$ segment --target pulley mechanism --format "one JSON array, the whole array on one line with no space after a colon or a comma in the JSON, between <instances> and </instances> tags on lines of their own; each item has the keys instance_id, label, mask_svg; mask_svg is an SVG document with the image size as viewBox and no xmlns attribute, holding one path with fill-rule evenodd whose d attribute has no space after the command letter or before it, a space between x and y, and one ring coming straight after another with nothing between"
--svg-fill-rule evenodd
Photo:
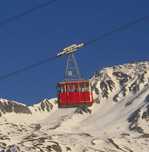
<instances>
[{"instance_id":1,"label":"pulley mechanism","mask_svg":"<svg viewBox=\"0 0 149 152\"><path fill-rule=\"evenodd\" d=\"M75 52L80 48L84 46L84 43L79 43L81 44L73 44L61 50L57 55L57 56L61 56L70 54Z\"/></svg>"},{"instance_id":2,"label":"pulley mechanism","mask_svg":"<svg viewBox=\"0 0 149 152\"><path fill-rule=\"evenodd\" d=\"M84 43L79 43L81 44L74 44L67 47L62 50L61 52L56 55L58 56L62 56L66 55L67 57L65 72L64 77L65 77L64 80L67 81L71 81L80 80L82 79L78 65L77 61L74 55L75 52L80 48L84 46Z\"/></svg>"}]
</instances>

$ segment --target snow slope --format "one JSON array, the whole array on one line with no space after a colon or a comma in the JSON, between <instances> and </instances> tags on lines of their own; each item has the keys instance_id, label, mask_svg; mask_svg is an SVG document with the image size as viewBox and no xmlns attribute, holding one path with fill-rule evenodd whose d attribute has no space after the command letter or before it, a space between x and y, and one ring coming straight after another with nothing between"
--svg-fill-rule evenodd
<instances>
[{"instance_id":1,"label":"snow slope","mask_svg":"<svg viewBox=\"0 0 149 152\"><path fill-rule=\"evenodd\" d=\"M27 151L36 152L149 152L149 62L145 62L141 62L121 65L110 67L97 71L90 80L91 82L95 103L87 109L79 108L66 108L58 109L56 99L52 99L50 100L46 99L32 106L28 106L12 101L1 99L0 104L1 117L0 118L0 148L8 152L29 152ZM25 110L19 110L20 108Z\"/></svg>"}]
</instances>

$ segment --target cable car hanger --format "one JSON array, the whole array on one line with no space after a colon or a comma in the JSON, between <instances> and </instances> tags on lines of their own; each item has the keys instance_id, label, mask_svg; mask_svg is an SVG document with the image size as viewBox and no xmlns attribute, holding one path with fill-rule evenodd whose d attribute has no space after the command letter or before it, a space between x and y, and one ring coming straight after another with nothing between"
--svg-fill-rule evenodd
<instances>
[{"instance_id":1,"label":"cable car hanger","mask_svg":"<svg viewBox=\"0 0 149 152\"><path fill-rule=\"evenodd\" d=\"M80 73L79 67L76 59L74 55L74 53L84 46L84 43L81 43L77 44L73 44L61 50L57 55L57 57L66 56L67 56L66 66L65 71L64 78L65 76L65 81L81 80L82 78L81 74Z\"/></svg>"},{"instance_id":2,"label":"cable car hanger","mask_svg":"<svg viewBox=\"0 0 149 152\"><path fill-rule=\"evenodd\" d=\"M61 56L70 54L76 52L78 49L83 47L84 45L84 43L79 43L81 44L73 44L63 49L62 50L62 51L57 54L58 57Z\"/></svg>"}]
</instances>

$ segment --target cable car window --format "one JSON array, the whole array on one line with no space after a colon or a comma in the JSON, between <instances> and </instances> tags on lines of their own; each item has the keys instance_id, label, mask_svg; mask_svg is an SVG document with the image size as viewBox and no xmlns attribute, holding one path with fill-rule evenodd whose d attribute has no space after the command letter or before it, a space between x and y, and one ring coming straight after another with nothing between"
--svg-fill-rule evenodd
<instances>
[{"instance_id":1,"label":"cable car window","mask_svg":"<svg viewBox=\"0 0 149 152\"><path fill-rule=\"evenodd\" d=\"M75 89L75 84L72 84L72 92L76 92L75 91L76 87Z\"/></svg>"},{"instance_id":2,"label":"cable car window","mask_svg":"<svg viewBox=\"0 0 149 152\"><path fill-rule=\"evenodd\" d=\"M64 88L64 92L67 92L67 87L65 83Z\"/></svg>"},{"instance_id":3,"label":"cable car window","mask_svg":"<svg viewBox=\"0 0 149 152\"><path fill-rule=\"evenodd\" d=\"M78 89L78 84L75 84L75 92L76 92L80 91Z\"/></svg>"},{"instance_id":4,"label":"cable car window","mask_svg":"<svg viewBox=\"0 0 149 152\"><path fill-rule=\"evenodd\" d=\"M62 87L63 86L59 86L60 93L62 93L63 92Z\"/></svg>"},{"instance_id":5,"label":"cable car window","mask_svg":"<svg viewBox=\"0 0 149 152\"><path fill-rule=\"evenodd\" d=\"M85 85L85 91L87 91L88 93L89 89L89 84L87 82Z\"/></svg>"},{"instance_id":6,"label":"cable car window","mask_svg":"<svg viewBox=\"0 0 149 152\"><path fill-rule=\"evenodd\" d=\"M67 84L66 88L66 92L70 92L70 85Z\"/></svg>"},{"instance_id":7,"label":"cable car window","mask_svg":"<svg viewBox=\"0 0 149 152\"><path fill-rule=\"evenodd\" d=\"M75 86L75 92L79 92L79 85L77 83Z\"/></svg>"},{"instance_id":8,"label":"cable car window","mask_svg":"<svg viewBox=\"0 0 149 152\"><path fill-rule=\"evenodd\" d=\"M71 92L75 92L75 85L73 83L71 86Z\"/></svg>"},{"instance_id":9,"label":"cable car window","mask_svg":"<svg viewBox=\"0 0 149 152\"><path fill-rule=\"evenodd\" d=\"M84 92L85 91L83 82L80 86L81 90L81 92Z\"/></svg>"},{"instance_id":10,"label":"cable car window","mask_svg":"<svg viewBox=\"0 0 149 152\"><path fill-rule=\"evenodd\" d=\"M67 92L72 92L72 84L68 84L67 87Z\"/></svg>"},{"instance_id":11,"label":"cable car window","mask_svg":"<svg viewBox=\"0 0 149 152\"><path fill-rule=\"evenodd\" d=\"M65 92L69 92L69 85L67 83L65 86Z\"/></svg>"},{"instance_id":12,"label":"cable car window","mask_svg":"<svg viewBox=\"0 0 149 152\"><path fill-rule=\"evenodd\" d=\"M60 93L61 91L61 90L60 86L57 86L57 92Z\"/></svg>"},{"instance_id":13,"label":"cable car window","mask_svg":"<svg viewBox=\"0 0 149 152\"><path fill-rule=\"evenodd\" d=\"M78 84L78 92L81 92L81 86L82 85Z\"/></svg>"},{"instance_id":14,"label":"cable car window","mask_svg":"<svg viewBox=\"0 0 149 152\"><path fill-rule=\"evenodd\" d=\"M62 94L64 91L64 86L60 86L61 92Z\"/></svg>"}]
</instances>

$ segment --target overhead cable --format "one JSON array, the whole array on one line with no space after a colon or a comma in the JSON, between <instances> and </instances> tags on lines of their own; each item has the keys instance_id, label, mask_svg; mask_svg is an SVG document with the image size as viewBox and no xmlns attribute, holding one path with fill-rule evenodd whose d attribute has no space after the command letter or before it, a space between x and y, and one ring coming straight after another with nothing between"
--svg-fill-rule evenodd
<instances>
[{"instance_id":1,"label":"overhead cable","mask_svg":"<svg viewBox=\"0 0 149 152\"><path fill-rule=\"evenodd\" d=\"M0 76L0 80L3 80L16 75L20 74L20 73L28 71L40 66L51 61L56 59L58 57L56 56L52 56L54 57L49 57L42 60L40 60L32 64L25 66L22 68L16 70L12 72L10 72L6 74Z\"/></svg>"},{"instance_id":2,"label":"overhead cable","mask_svg":"<svg viewBox=\"0 0 149 152\"><path fill-rule=\"evenodd\" d=\"M84 43L84 47L92 44L96 42L97 41L101 40L110 36L114 34L115 33L125 31L132 27L133 25L137 24L146 20L149 20L149 16L145 16L140 18L139 18L135 20L129 22L123 25L119 26L118 27L113 29L112 31L106 32L101 35L97 36L97 37L87 41L87 42Z\"/></svg>"},{"instance_id":3,"label":"overhead cable","mask_svg":"<svg viewBox=\"0 0 149 152\"><path fill-rule=\"evenodd\" d=\"M7 18L3 19L5 20L0 21L0 27L5 25L11 22L16 21L21 18L30 14L33 13L33 12L43 8L48 7L48 6L53 4L53 3L57 1L58 0L51 0L49 1L48 1L44 3L42 3L31 8L27 10L25 10L25 11L13 16L11 16Z\"/></svg>"},{"instance_id":4,"label":"overhead cable","mask_svg":"<svg viewBox=\"0 0 149 152\"><path fill-rule=\"evenodd\" d=\"M134 20L116 28L109 32L105 32L105 33L99 36L84 43L85 44L81 46L83 47L87 47L85 46L91 45L97 41L101 40L114 34L114 33L124 31L128 29L132 26L138 23L146 20L149 19L149 16L144 16L144 17ZM55 56L47 58L43 60L41 60L37 62L32 64L19 69L13 72L8 73L4 75L2 75L0 76L0 80L2 80L8 78L12 76L17 75L23 72L25 72L29 70L33 69L41 65L56 59L57 58L59 57L56 54Z\"/></svg>"}]
</instances>

